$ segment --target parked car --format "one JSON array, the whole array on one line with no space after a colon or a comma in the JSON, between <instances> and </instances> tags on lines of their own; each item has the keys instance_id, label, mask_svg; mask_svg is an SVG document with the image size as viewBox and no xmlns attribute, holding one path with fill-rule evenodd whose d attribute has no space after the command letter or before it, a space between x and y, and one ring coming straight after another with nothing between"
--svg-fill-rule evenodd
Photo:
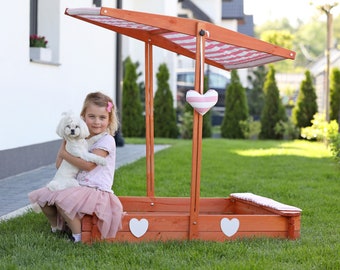
<instances>
[{"instance_id":1,"label":"parked car","mask_svg":"<svg viewBox=\"0 0 340 270\"><path fill-rule=\"evenodd\" d=\"M215 89L218 93L218 101L212 109L212 125L220 125L224 116L225 98L225 93L227 86L230 82L229 78L221 74L210 71L205 72L205 77L209 79L208 89ZM177 102L178 110L182 111L186 101L185 98L187 90L193 90L194 88L195 76L195 72L192 70L178 70L177 73Z\"/></svg>"}]
</instances>

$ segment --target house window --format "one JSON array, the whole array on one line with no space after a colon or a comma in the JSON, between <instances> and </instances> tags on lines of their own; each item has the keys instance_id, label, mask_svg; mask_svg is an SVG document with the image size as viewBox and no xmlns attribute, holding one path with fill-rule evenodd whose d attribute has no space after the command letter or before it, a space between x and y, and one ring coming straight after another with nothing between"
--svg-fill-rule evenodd
<instances>
[{"instance_id":1,"label":"house window","mask_svg":"<svg viewBox=\"0 0 340 270\"><path fill-rule=\"evenodd\" d=\"M38 0L30 0L30 35L37 34L38 32Z\"/></svg>"},{"instance_id":2,"label":"house window","mask_svg":"<svg viewBox=\"0 0 340 270\"><path fill-rule=\"evenodd\" d=\"M93 0L93 5L96 7L101 7L102 3L102 1L100 0Z\"/></svg>"},{"instance_id":3,"label":"house window","mask_svg":"<svg viewBox=\"0 0 340 270\"><path fill-rule=\"evenodd\" d=\"M39 1L40 0L30 0L30 27L29 31L30 35L36 35L45 37L48 42L46 46L51 56L51 60L45 61L51 64L58 64L59 60L59 55L60 39L59 35L60 31L60 12L59 14L60 6L60 0ZM30 61L36 62L32 57L31 51L34 51L30 49ZM47 50L44 51L47 52Z\"/></svg>"}]
</instances>

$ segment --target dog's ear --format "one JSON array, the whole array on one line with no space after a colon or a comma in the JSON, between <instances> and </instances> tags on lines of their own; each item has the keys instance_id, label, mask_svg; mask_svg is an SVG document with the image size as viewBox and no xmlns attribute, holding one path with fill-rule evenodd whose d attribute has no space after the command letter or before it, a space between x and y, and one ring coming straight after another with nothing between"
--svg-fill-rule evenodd
<instances>
[{"instance_id":1,"label":"dog's ear","mask_svg":"<svg viewBox=\"0 0 340 270\"><path fill-rule=\"evenodd\" d=\"M63 113L63 116L60 121L58 125L57 126L56 131L57 135L61 137L62 138L64 138L64 132L66 117Z\"/></svg>"},{"instance_id":2,"label":"dog's ear","mask_svg":"<svg viewBox=\"0 0 340 270\"><path fill-rule=\"evenodd\" d=\"M83 138L87 138L90 134L89 130L84 120L80 117L79 118L80 133L80 137Z\"/></svg>"}]
</instances>

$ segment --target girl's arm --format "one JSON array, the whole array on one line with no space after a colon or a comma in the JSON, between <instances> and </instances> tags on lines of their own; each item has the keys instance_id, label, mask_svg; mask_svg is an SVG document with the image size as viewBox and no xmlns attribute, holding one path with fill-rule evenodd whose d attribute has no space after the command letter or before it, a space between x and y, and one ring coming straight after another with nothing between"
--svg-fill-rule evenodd
<instances>
[{"instance_id":1,"label":"girl's arm","mask_svg":"<svg viewBox=\"0 0 340 270\"><path fill-rule=\"evenodd\" d=\"M94 169L97 165L96 163L86 161L78 157L76 157L70 154L66 151L65 146L66 143L64 143L60 149L58 155L61 159L65 159L68 162L80 169L86 171L90 171ZM108 152L104 150L99 149L95 149L92 153L97 155L99 156L106 157L108 154Z\"/></svg>"},{"instance_id":2,"label":"girl's arm","mask_svg":"<svg viewBox=\"0 0 340 270\"><path fill-rule=\"evenodd\" d=\"M56 159L56 168L58 169L60 166L63 159L63 157L62 159L60 152L61 154L62 149L65 149L66 142L64 139L59 149Z\"/></svg>"}]
</instances>

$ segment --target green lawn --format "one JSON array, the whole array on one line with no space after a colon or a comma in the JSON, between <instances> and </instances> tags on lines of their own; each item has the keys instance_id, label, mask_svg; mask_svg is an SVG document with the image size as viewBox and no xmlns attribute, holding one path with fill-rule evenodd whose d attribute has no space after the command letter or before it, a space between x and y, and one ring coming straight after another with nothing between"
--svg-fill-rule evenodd
<instances>
[{"instance_id":1,"label":"green lawn","mask_svg":"<svg viewBox=\"0 0 340 270\"><path fill-rule=\"evenodd\" d=\"M228 197L230 193L241 192L250 192L298 207L302 209L301 238L296 241L277 239L250 239L221 243L194 241L132 244L128 243L96 243L91 246L68 243L64 238L51 235L47 222L42 214L31 213L0 223L1 240L0 245L0 269L277 269L340 269L340 183L339 179L340 165L335 163L324 144L304 141L265 141L206 139L203 143L201 186L201 197ZM156 139L156 143L172 144L171 148L155 153L155 196L190 196L191 154L191 140L160 140ZM130 165L122 167L116 171L114 190L117 195L146 195L145 184L145 158ZM143 142L128 139L127 143Z\"/></svg>"}]
</instances>

